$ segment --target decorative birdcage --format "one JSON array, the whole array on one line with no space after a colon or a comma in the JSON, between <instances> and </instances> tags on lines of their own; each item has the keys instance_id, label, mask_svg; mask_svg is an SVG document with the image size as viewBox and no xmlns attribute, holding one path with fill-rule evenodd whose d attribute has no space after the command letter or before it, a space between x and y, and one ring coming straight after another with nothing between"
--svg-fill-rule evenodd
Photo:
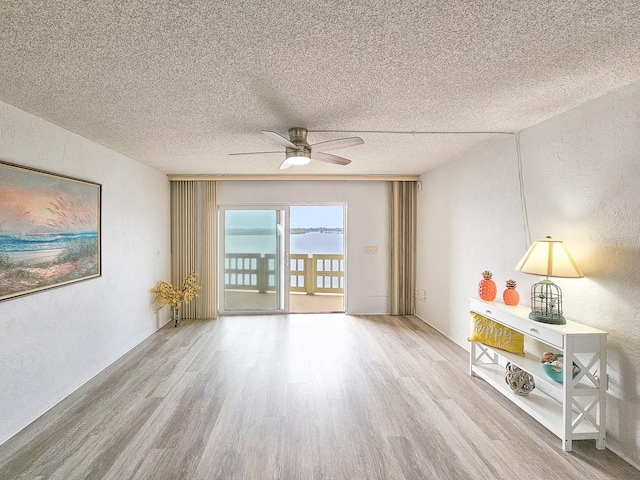
<instances>
[{"instance_id":1,"label":"decorative birdcage","mask_svg":"<svg viewBox=\"0 0 640 480\"><path fill-rule=\"evenodd\" d=\"M529 318L539 322L553 324L565 324L566 322L563 316L562 301L562 294L560 288L547 278L533 285L531 289L531 311Z\"/></svg>"}]
</instances>

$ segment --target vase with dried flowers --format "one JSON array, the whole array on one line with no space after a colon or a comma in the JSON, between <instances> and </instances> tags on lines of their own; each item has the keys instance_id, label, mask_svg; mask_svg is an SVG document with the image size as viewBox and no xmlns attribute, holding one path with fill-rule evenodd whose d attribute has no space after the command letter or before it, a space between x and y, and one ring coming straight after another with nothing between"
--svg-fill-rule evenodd
<instances>
[{"instance_id":1,"label":"vase with dried flowers","mask_svg":"<svg viewBox=\"0 0 640 480\"><path fill-rule=\"evenodd\" d=\"M155 294L154 303L161 303L155 310L157 312L165 306L171 307L171 318L174 322L174 326L177 327L180 319L180 308L198 296L198 292L202 287L196 283L196 273L192 272L183 279L182 286L175 286L168 282L160 281L155 287L151 289L151 293Z\"/></svg>"}]
</instances>

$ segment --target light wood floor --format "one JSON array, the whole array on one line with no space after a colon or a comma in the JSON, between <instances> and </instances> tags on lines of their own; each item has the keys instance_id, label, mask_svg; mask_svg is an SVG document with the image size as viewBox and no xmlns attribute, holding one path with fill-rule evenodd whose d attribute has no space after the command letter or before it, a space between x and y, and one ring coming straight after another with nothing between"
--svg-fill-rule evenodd
<instances>
[{"instance_id":1,"label":"light wood floor","mask_svg":"<svg viewBox=\"0 0 640 480\"><path fill-rule=\"evenodd\" d=\"M183 321L178 328L166 326L0 448L0 479L381 479L640 479L640 473L608 450L597 451L593 441L574 441L575 452L563 453L560 441L479 379L468 376L467 352L412 317L324 315L227 317L209 321Z\"/></svg>"}]
</instances>

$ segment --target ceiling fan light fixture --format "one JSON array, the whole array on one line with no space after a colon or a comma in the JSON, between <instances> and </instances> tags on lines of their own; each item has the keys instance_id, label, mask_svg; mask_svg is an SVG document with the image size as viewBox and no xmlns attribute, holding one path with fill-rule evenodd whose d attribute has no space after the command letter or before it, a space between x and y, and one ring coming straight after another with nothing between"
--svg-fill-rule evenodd
<instances>
[{"instance_id":1,"label":"ceiling fan light fixture","mask_svg":"<svg viewBox=\"0 0 640 480\"><path fill-rule=\"evenodd\" d=\"M304 165L310 163L311 157L311 151L307 148L303 148L298 150L287 148L286 156L286 160L288 164L297 166Z\"/></svg>"},{"instance_id":2,"label":"ceiling fan light fixture","mask_svg":"<svg viewBox=\"0 0 640 480\"><path fill-rule=\"evenodd\" d=\"M302 156L293 156L291 157L287 157L287 161L292 165L296 165L296 166L300 165L304 165L310 163L310 157Z\"/></svg>"},{"instance_id":3,"label":"ceiling fan light fixture","mask_svg":"<svg viewBox=\"0 0 640 480\"><path fill-rule=\"evenodd\" d=\"M308 130L301 127L289 128L289 139L271 130L261 130L262 133L274 142L282 146L286 147L286 155L279 168L282 170L290 168L292 166L300 166L309 164L312 159L331 164L345 166L351 163L351 160L332 154L326 153L326 150L334 150L341 149L363 144L363 140L359 137L348 137L316 143L310 145L307 141L307 136ZM233 153L229 155L242 155L276 153L280 152L249 152L245 153Z\"/></svg>"}]
</instances>

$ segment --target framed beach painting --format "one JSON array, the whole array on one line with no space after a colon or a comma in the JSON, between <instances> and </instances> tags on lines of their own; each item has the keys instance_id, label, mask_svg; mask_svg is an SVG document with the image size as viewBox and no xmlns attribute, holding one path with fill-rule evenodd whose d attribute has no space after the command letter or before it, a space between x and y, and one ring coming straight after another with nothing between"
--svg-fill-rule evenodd
<instances>
[{"instance_id":1,"label":"framed beach painting","mask_svg":"<svg viewBox=\"0 0 640 480\"><path fill-rule=\"evenodd\" d=\"M0 161L0 301L35 292L101 276L101 185L95 183L28 168Z\"/></svg>"}]
</instances>

